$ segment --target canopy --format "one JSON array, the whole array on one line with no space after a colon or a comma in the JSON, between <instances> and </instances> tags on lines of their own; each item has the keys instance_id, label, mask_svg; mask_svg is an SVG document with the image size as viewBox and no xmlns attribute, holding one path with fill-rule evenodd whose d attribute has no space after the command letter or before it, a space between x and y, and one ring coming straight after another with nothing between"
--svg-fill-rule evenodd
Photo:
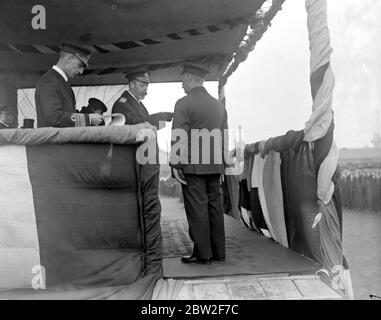
<instances>
[{"instance_id":1,"label":"canopy","mask_svg":"<svg viewBox=\"0 0 381 320\"><path fill-rule=\"evenodd\" d=\"M45 7L46 19L46 29L35 30L32 25L32 20L40 11L31 13L36 1L26 0L14 1L7 0L0 2L0 82L18 87L34 87L38 77L56 62L60 42L70 42L85 45L93 52L89 68L84 75L74 79L73 85L87 85L120 84L126 82L123 72L138 66L146 66L151 70L153 82L179 81L180 66L183 61L194 61L209 67L212 71L206 80L216 80L222 75L244 37L257 12L265 1L261 0L126 0L84 0L80 1L68 0L40 0L37 5Z\"/></svg>"}]
</instances>

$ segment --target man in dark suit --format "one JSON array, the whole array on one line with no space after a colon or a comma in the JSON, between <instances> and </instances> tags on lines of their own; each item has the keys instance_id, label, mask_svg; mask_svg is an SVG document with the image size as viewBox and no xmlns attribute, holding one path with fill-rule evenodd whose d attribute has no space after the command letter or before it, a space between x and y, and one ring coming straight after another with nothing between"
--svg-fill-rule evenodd
<instances>
[{"instance_id":1,"label":"man in dark suit","mask_svg":"<svg viewBox=\"0 0 381 320\"><path fill-rule=\"evenodd\" d=\"M156 226L160 226L161 206L158 194L159 190L159 177L160 173L159 150L156 139L147 144L153 147L154 152L149 152L152 150L149 146L147 150L138 145L136 157L139 163L142 164L139 159L150 161L139 166L140 176L139 184L142 197L142 202L143 214L148 211L158 213L154 216L146 217L146 238L152 244L151 247L147 247L147 252L161 250L162 240L160 231L156 232ZM160 130L163 121L171 121L173 114L168 112L158 113L150 115L141 101L145 98L150 81L148 72L143 69L136 69L127 74L128 84L128 88L114 104L112 108L112 113L122 113L125 117L125 123L130 125L142 123L148 123ZM148 261L148 265L147 270L152 262ZM160 237L155 236L160 233Z\"/></svg>"},{"instance_id":2,"label":"man in dark suit","mask_svg":"<svg viewBox=\"0 0 381 320\"><path fill-rule=\"evenodd\" d=\"M171 165L173 175L182 185L186 215L188 220L190 237L194 243L193 254L180 259L184 263L193 263L210 264L212 260L219 261L225 261L225 240L222 198L220 183L220 179L224 171L223 147L224 143L223 139L225 131L228 127L227 122L227 115L225 107L209 94L203 86L207 70L203 67L191 64L186 64L182 73L182 86L187 95L178 101L175 106L172 132ZM205 132L210 134L207 142L201 137ZM187 139L180 139L185 134ZM179 141L174 142L179 137Z\"/></svg>"},{"instance_id":3,"label":"man in dark suit","mask_svg":"<svg viewBox=\"0 0 381 320\"><path fill-rule=\"evenodd\" d=\"M150 84L149 73L143 69L137 69L127 74L128 83L129 87L114 104L112 108L112 113L122 113L125 117L125 124L135 124L147 122L159 129L162 127L163 122L168 122L172 120L172 112L161 112L150 115L141 100L143 100L147 94L148 85Z\"/></svg>"},{"instance_id":4,"label":"man in dark suit","mask_svg":"<svg viewBox=\"0 0 381 320\"><path fill-rule=\"evenodd\" d=\"M72 89L69 83L69 79L83 73L83 71L88 65L88 61L90 57L90 52L85 48L76 45L68 44L63 44L59 55L59 59L57 63L41 77L36 86L35 97L37 117L37 127L67 127L80 126L99 125L102 120L102 116L94 113L88 114L82 114L76 113L76 100Z\"/></svg>"}]
</instances>

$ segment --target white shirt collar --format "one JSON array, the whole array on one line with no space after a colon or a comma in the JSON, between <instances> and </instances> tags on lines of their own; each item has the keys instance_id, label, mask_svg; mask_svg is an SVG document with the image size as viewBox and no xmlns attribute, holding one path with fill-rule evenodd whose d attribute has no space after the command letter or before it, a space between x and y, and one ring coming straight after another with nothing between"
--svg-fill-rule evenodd
<instances>
[{"instance_id":1,"label":"white shirt collar","mask_svg":"<svg viewBox=\"0 0 381 320\"><path fill-rule=\"evenodd\" d=\"M55 65L51 68L53 69L59 73L65 80L67 82L68 82L68 78L64 71L60 68L57 66Z\"/></svg>"},{"instance_id":2,"label":"white shirt collar","mask_svg":"<svg viewBox=\"0 0 381 320\"><path fill-rule=\"evenodd\" d=\"M136 97L129 89L129 87L127 90L130 94L136 101L140 103L142 101Z\"/></svg>"}]
</instances>

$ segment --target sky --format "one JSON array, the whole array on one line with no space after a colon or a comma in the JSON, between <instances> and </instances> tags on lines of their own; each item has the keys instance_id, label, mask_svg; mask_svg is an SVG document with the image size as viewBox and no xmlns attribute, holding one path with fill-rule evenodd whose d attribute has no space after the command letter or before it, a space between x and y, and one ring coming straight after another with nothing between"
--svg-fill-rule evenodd
<instances>
[{"instance_id":1,"label":"sky","mask_svg":"<svg viewBox=\"0 0 381 320\"><path fill-rule=\"evenodd\" d=\"M226 88L227 107L229 119L229 125L234 134L241 125L244 141L249 143L286 133L290 129L301 130L311 114L312 103L309 80L309 61L310 57L305 5L303 0L289 0L284 3L283 8L274 19L272 24L246 60L229 79ZM334 93L333 107L335 120L335 140L339 148L370 147L374 132L381 134L381 40L381 0L328 0L328 26L330 30L332 53L332 65L336 82ZM172 111L176 100L184 95L180 84L156 85L152 84L149 89L149 93L144 102L150 111ZM170 138L170 131L167 127L159 132L159 145L164 150ZM208 83L207 87L210 93L217 98L217 83Z\"/></svg>"},{"instance_id":2,"label":"sky","mask_svg":"<svg viewBox=\"0 0 381 320\"><path fill-rule=\"evenodd\" d=\"M273 20L272 25L266 32L249 56L229 79L226 88L226 96L229 125L233 135L241 125L244 142L249 143L286 133L290 129L301 130L311 114L312 102L309 81L309 60L310 56L304 0L289 0L284 3L283 8ZM335 140L339 148L369 147L375 131L381 134L381 40L381 0L328 0L328 26L330 30L332 53L332 65L336 82L334 93L333 107L335 120ZM167 84L150 84L147 97L143 101L149 112L172 111L177 100L185 95L181 87L181 82ZM86 90L75 88L78 109L87 104L87 98L94 96L102 99L110 109L113 103L123 92L125 86L111 86L105 91L95 87ZM159 132L158 139L160 148L166 151L170 140L170 124ZM217 83L206 83L207 90L217 98Z\"/></svg>"}]
</instances>

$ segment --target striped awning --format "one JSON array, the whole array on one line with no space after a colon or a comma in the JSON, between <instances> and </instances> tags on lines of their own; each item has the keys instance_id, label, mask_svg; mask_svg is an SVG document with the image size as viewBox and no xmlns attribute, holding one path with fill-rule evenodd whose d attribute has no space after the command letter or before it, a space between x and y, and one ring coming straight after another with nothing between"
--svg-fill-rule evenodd
<instances>
[{"instance_id":1,"label":"striped awning","mask_svg":"<svg viewBox=\"0 0 381 320\"><path fill-rule=\"evenodd\" d=\"M134 67L147 66L152 72L152 82L179 81L180 66L183 61L199 62L212 70L208 80L216 80L222 75L247 32L249 26L257 23L256 14L267 1L263 0L191 0L113 0L84 0L80 1L42 0L37 3L46 9L46 29L35 30L32 25L32 20L36 14L31 12L36 3L29 0L11 1L7 0L0 3L0 83L12 84L21 87L33 86L40 75L56 62L60 43L65 42L77 43L88 47L93 53L88 70L84 75L75 79L73 84L81 85L102 84L118 84L126 82L123 73Z\"/></svg>"}]
</instances>

